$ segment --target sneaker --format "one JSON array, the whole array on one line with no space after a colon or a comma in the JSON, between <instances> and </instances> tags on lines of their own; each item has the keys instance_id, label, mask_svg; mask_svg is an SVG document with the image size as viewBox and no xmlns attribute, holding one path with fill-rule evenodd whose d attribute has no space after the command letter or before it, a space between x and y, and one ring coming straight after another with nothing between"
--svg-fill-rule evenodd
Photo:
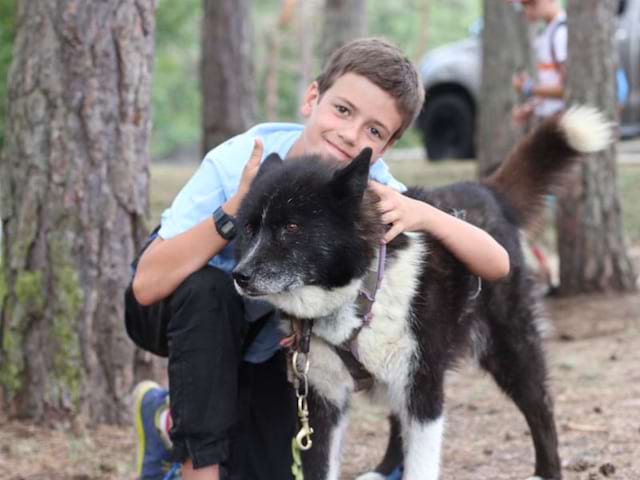
<instances>
[{"instance_id":1,"label":"sneaker","mask_svg":"<svg viewBox=\"0 0 640 480\"><path fill-rule=\"evenodd\" d=\"M390 473L386 478L386 480L401 480L403 472L403 465L400 465Z\"/></svg>"},{"instance_id":2,"label":"sneaker","mask_svg":"<svg viewBox=\"0 0 640 480\"><path fill-rule=\"evenodd\" d=\"M170 452L170 447L163 439L159 426L159 419L162 412L168 408L168 391L151 381L143 381L138 384L133 392L135 424L138 443L136 469L136 478L140 480L164 480L172 467Z\"/></svg>"}]
</instances>

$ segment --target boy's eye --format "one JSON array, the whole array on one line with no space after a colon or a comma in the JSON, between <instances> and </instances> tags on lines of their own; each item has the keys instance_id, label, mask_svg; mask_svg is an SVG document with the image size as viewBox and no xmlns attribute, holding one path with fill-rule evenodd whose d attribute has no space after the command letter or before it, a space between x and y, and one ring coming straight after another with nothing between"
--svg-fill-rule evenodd
<instances>
[{"instance_id":1,"label":"boy's eye","mask_svg":"<svg viewBox=\"0 0 640 480\"><path fill-rule=\"evenodd\" d=\"M382 135L380 131L376 128L375 127L371 127L370 130L371 134L380 139L382 139Z\"/></svg>"},{"instance_id":2,"label":"boy's eye","mask_svg":"<svg viewBox=\"0 0 640 480\"><path fill-rule=\"evenodd\" d=\"M348 108L343 106L344 105L336 105L335 108L338 113L342 114L346 114L350 111L349 110Z\"/></svg>"}]
</instances>

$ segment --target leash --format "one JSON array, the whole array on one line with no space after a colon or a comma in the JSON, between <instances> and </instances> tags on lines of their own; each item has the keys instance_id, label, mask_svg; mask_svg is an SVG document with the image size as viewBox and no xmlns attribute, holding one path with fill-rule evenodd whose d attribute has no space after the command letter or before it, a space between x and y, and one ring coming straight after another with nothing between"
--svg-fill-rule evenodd
<instances>
[{"instance_id":1,"label":"leash","mask_svg":"<svg viewBox=\"0 0 640 480\"><path fill-rule=\"evenodd\" d=\"M313 324L313 319L291 319L293 334L281 343L284 344L289 343L291 363L292 380L297 399L297 414L301 428L291 442L292 456L293 462L291 468L291 472L295 480L304 480L301 457L301 452L310 449L313 443L310 437L314 432L309 423L308 395L309 391L308 378L308 373L310 366L308 355Z\"/></svg>"},{"instance_id":2,"label":"leash","mask_svg":"<svg viewBox=\"0 0 640 480\"><path fill-rule=\"evenodd\" d=\"M311 449L313 442L311 437L315 430L310 426L309 417L308 398L309 388L308 375L310 364L308 355L313 324L313 319L305 319L291 318L292 333L281 341L281 346L289 348L291 362L290 366L291 378L297 398L297 413L300 429L292 440L291 445L293 461L291 471L295 480L304 480L301 458L301 452ZM377 293L383 279L386 259L386 243L381 243L377 252L376 268L369 270L358 293L356 304L357 315L364 320L362 325L357 328L343 345L334 348L354 380L357 391L369 388L373 385L373 377L359 360L357 349L357 337L362 328L370 324L372 317L372 307L375 302Z\"/></svg>"}]
</instances>

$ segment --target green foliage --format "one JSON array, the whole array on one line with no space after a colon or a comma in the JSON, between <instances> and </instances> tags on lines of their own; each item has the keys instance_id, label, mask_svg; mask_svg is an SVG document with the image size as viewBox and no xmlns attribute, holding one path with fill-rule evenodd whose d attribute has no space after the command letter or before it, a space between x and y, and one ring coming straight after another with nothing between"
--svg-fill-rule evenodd
<instances>
[{"instance_id":1,"label":"green foliage","mask_svg":"<svg viewBox=\"0 0 640 480\"><path fill-rule=\"evenodd\" d=\"M202 11L199 0L187 0L178 3L160 0L157 11L156 44L156 61L153 90L153 122L152 153L156 156L166 156L182 145L197 143L200 135L200 93L198 77L199 34ZM366 3L370 34L387 37L405 51L409 57L417 61L424 50L467 36L470 24L481 15L481 0L430 1L427 16L427 45L419 45L421 18L417 15L421 2L417 0L400 0L393 2L382 0L370 0ZM299 121L298 112L301 53L296 30L292 24L282 35L278 74L278 102L276 116L279 121ZM269 36L276 27L282 4L281 0L265 0L252 3L252 17L255 45L258 122L266 120L264 109L265 99L266 68L271 58L268 42ZM407 131L398 146L418 146L419 136ZM312 76L318 74L319 60L315 57ZM320 34L318 25L315 30Z\"/></svg>"},{"instance_id":2,"label":"green foliage","mask_svg":"<svg viewBox=\"0 0 640 480\"><path fill-rule=\"evenodd\" d=\"M154 157L167 156L183 145L197 144L200 138L201 98L199 81L200 29L202 14L202 0L159 0L156 12L156 43L152 95L153 129L151 151ZM387 37L401 47L415 61L427 49L466 36L468 26L480 16L481 0L429 0L427 15L427 45L418 45L422 18L417 13L423 0L400 0L393 2L382 0L370 0L366 3L370 34ZM301 54L294 27L285 33L281 48L277 117L280 121L298 121L298 97L301 86L299 68ZM265 69L270 57L266 40L277 24L282 4L280 0L263 0L252 4L252 17L255 45L258 121L264 121ZM2 141L6 108L7 78L15 29L16 0L0 0L0 146ZM419 145L417 137L407 132L400 145ZM315 58L313 76L318 73L319 61Z\"/></svg>"},{"instance_id":3,"label":"green foliage","mask_svg":"<svg viewBox=\"0 0 640 480\"><path fill-rule=\"evenodd\" d=\"M156 13L156 46L152 93L153 128L151 150L153 156L167 155L181 145L197 143L200 137L200 114L201 100L199 80L200 23L202 12L202 0L182 0L178 2L167 0L159 0Z\"/></svg>"},{"instance_id":4,"label":"green foliage","mask_svg":"<svg viewBox=\"0 0 640 480\"><path fill-rule=\"evenodd\" d=\"M15 35L16 7L16 0L0 0L0 147L1 149L4 139L6 110L7 106L7 97L8 75L12 56L13 40Z\"/></svg>"},{"instance_id":5,"label":"green foliage","mask_svg":"<svg viewBox=\"0 0 640 480\"><path fill-rule=\"evenodd\" d=\"M468 35L469 26L481 15L481 0L470 0L428 1L427 24L422 26L423 19L418 13L424 0L399 0L391 3L385 0L369 0L367 4L369 23L369 34L386 37L394 42L411 58L418 62L421 54L427 50L452 41L458 40ZM426 28L427 38L426 45L420 45L416 42L421 38L421 28Z\"/></svg>"}]
</instances>

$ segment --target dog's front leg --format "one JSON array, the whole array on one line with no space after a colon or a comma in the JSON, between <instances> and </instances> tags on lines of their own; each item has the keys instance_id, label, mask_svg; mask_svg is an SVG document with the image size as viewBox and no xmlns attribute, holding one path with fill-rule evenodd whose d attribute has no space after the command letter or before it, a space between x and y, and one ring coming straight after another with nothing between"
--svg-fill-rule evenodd
<instances>
[{"instance_id":1,"label":"dog's front leg","mask_svg":"<svg viewBox=\"0 0 640 480\"><path fill-rule=\"evenodd\" d=\"M441 450L444 427L444 415L443 411L444 399L444 386L442 373L431 368L430 375L426 375L426 369L422 369L417 373L408 397L406 415L401 415L402 423L403 437L405 444L405 467L403 480L435 480L439 478Z\"/></svg>"},{"instance_id":2,"label":"dog's front leg","mask_svg":"<svg viewBox=\"0 0 640 480\"><path fill-rule=\"evenodd\" d=\"M403 480L437 480L439 477L441 450L444 422L444 416L427 420L419 420L416 418L409 419L407 424L404 429L407 440L407 448Z\"/></svg>"},{"instance_id":3,"label":"dog's front leg","mask_svg":"<svg viewBox=\"0 0 640 480\"><path fill-rule=\"evenodd\" d=\"M348 417L348 403L340 407L321 395L312 387L309 392L308 401L309 399L310 424L313 429L312 446L309 450L302 452L302 463L305 480L338 480L340 469L340 454L344 433L346 429Z\"/></svg>"},{"instance_id":4,"label":"dog's front leg","mask_svg":"<svg viewBox=\"0 0 640 480\"><path fill-rule=\"evenodd\" d=\"M308 374L310 386L308 400L310 426L314 431L311 438L313 443L311 449L302 453L303 472L305 480L339 480L340 455L342 440L347 423L350 398L354 388L353 380L340 358L329 344L312 336L309 352L310 367Z\"/></svg>"}]
</instances>

